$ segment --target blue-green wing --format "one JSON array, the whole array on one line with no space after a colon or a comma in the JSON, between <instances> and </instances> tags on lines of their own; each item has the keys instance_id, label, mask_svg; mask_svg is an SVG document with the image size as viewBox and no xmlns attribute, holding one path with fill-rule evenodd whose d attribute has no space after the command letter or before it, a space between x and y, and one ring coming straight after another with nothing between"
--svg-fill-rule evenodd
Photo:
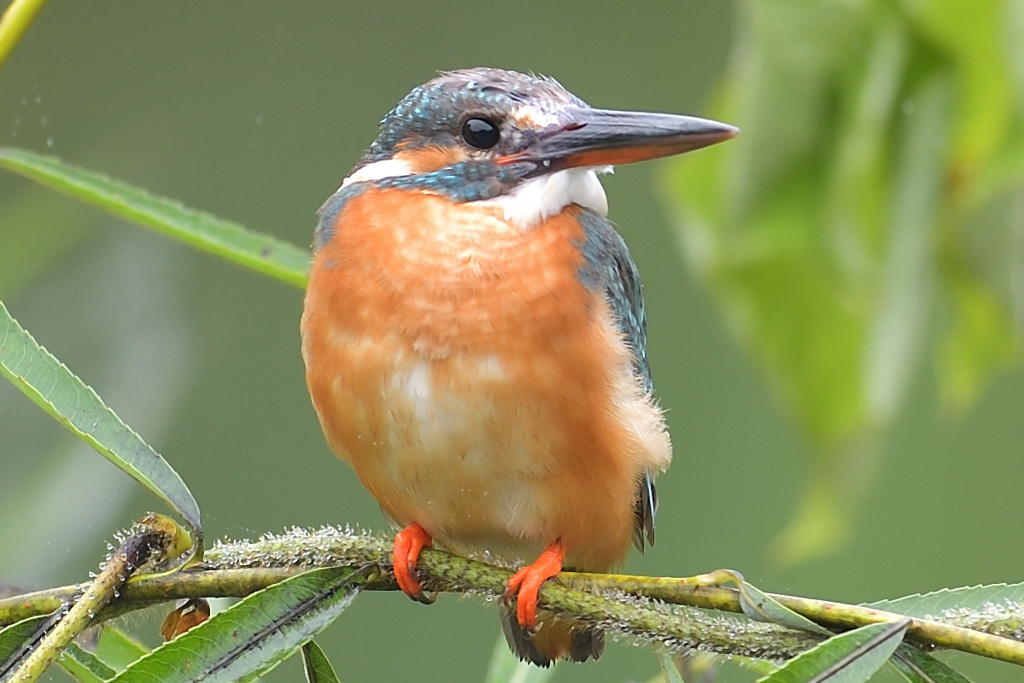
<instances>
[{"instance_id":1,"label":"blue-green wing","mask_svg":"<svg viewBox=\"0 0 1024 683\"><path fill-rule=\"evenodd\" d=\"M613 312L619 329L631 349L634 371L649 394L654 390L646 348L646 320L640 275L624 241L607 218L588 210L581 210L580 217L585 236L581 247L584 257L584 265L580 273L580 280L590 289L603 292ZM645 471L639 482L635 504L634 544L643 553L645 542L653 546L655 534L655 517L657 509L657 494L652 472Z\"/></svg>"}]
</instances>

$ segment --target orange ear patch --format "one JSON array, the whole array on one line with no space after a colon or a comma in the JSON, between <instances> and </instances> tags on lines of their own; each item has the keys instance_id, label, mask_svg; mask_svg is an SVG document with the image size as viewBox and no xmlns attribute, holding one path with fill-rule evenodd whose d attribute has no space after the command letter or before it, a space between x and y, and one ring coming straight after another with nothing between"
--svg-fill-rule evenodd
<instances>
[{"instance_id":1,"label":"orange ear patch","mask_svg":"<svg viewBox=\"0 0 1024 683\"><path fill-rule=\"evenodd\" d=\"M428 173L466 160L470 157L468 151L458 147L445 147L433 145L411 149L404 149L394 154L394 159L407 165L413 174Z\"/></svg>"}]
</instances>

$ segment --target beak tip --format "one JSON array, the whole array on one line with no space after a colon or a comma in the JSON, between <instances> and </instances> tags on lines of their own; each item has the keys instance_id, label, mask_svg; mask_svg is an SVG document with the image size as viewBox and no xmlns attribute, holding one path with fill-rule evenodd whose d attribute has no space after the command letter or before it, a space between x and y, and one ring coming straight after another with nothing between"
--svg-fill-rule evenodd
<instances>
[{"instance_id":1,"label":"beak tip","mask_svg":"<svg viewBox=\"0 0 1024 683\"><path fill-rule=\"evenodd\" d=\"M701 123L697 130L692 131L692 140L693 146L683 151L688 151L714 145L731 140L739 135L741 131L739 127L722 122L702 118Z\"/></svg>"},{"instance_id":2,"label":"beak tip","mask_svg":"<svg viewBox=\"0 0 1024 683\"><path fill-rule=\"evenodd\" d=\"M741 131L738 127L722 122L710 120L704 120L705 126L704 130L700 131L710 140L712 144L729 140L739 135Z\"/></svg>"}]
</instances>

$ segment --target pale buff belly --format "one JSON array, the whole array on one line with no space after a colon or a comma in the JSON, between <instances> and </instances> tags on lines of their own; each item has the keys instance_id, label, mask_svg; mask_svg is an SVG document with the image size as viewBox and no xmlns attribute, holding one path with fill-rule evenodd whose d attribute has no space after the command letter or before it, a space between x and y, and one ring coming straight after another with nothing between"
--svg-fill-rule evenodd
<instances>
[{"instance_id":1,"label":"pale buff belly","mask_svg":"<svg viewBox=\"0 0 1024 683\"><path fill-rule=\"evenodd\" d=\"M559 502L552 497L551 485L565 475L557 452L565 449L568 440L541 399L515 393L523 378L508 377L508 365L493 355L440 362L414 358L398 364L383 383L380 410L371 410L381 416L378 434L379 448L367 462L352 462L360 476L379 499L386 512L399 526L417 522L442 543L463 549L482 548L531 554L557 534Z\"/></svg>"},{"instance_id":2,"label":"pale buff belly","mask_svg":"<svg viewBox=\"0 0 1024 683\"><path fill-rule=\"evenodd\" d=\"M600 570L614 565L628 550L633 524L632 506L639 478L645 469L664 469L670 448L659 413L639 391L629 371L609 345L614 364L599 368L600 353L591 360L562 342L535 354L507 353L459 354L434 360L397 347L387 353L387 341L359 342L336 334L332 344L307 344L307 353L329 353L327 363L337 369L325 383L310 382L314 402L333 450L351 463L360 479L395 525L420 524L442 546L463 554L486 551L512 559L533 557L548 544L561 537L570 565Z\"/></svg>"}]
</instances>

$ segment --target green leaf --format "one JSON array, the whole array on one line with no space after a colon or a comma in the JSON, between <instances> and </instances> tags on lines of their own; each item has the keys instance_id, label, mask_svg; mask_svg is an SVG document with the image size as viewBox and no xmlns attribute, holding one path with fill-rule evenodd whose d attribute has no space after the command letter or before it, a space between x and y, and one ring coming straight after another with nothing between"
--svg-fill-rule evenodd
<instances>
[{"instance_id":1,"label":"green leaf","mask_svg":"<svg viewBox=\"0 0 1024 683\"><path fill-rule=\"evenodd\" d=\"M152 195L145 191L95 172L75 167L52 157L14 148L0 148L0 166L121 217L157 231L204 251L299 287L305 287L311 255L308 251L272 237L250 231L238 224L220 219L210 214L190 209L173 200Z\"/></svg>"},{"instance_id":2,"label":"green leaf","mask_svg":"<svg viewBox=\"0 0 1024 683\"><path fill-rule=\"evenodd\" d=\"M658 652L657 655L661 671L662 671L665 683L686 683L674 659L670 654L663 652Z\"/></svg>"},{"instance_id":3,"label":"green leaf","mask_svg":"<svg viewBox=\"0 0 1024 683\"><path fill-rule=\"evenodd\" d=\"M1001 370L1012 368L1021 358L1022 340L1004 306L990 288L973 279L951 277L948 285L950 298L951 320L945 336L940 342L936 363L942 383L940 389L945 403L961 410L972 404L978 397L986 384Z\"/></svg>"},{"instance_id":4,"label":"green leaf","mask_svg":"<svg viewBox=\"0 0 1024 683\"><path fill-rule=\"evenodd\" d=\"M1014 113L1010 70L1014 68L1006 54L1009 45L1018 42L1017 36L1005 30L1009 3L998 0L980 0L969 4L938 2L917 3L905 6L916 27L957 65L956 77L963 96L956 102L956 156L967 164L974 165L987 159L1002 142L1010 127ZM1005 43L996 36L1009 38Z\"/></svg>"},{"instance_id":5,"label":"green leaf","mask_svg":"<svg viewBox=\"0 0 1024 683\"><path fill-rule=\"evenodd\" d=\"M748 617L760 621L778 624L793 629L806 631L831 638L833 633L826 628L784 606L779 602L743 579L739 573L729 571L735 575L739 588L741 609Z\"/></svg>"},{"instance_id":6,"label":"green leaf","mask_svg":"<svg viewBox=\"0 0 1024 683\"><path fill-rule=\"evenodd\" d=\"M882 667L901 643L910 621L908 617L897 622L872 624L833 637L791 660L774 672L760 679L758 683L863 683Z\"/></svg>"},{"instance_id":7,"label":"green leaf","mask_svg":"<svg viewBox=\"0 0 1024 683\"><path fill-rule=\"evenodd\" d=\"M348 607L357 595L369 571L344 568L326 568L305 573L253 594L186 633L154 650L113 679L117 683L181 683L201 680L207 683L251 680L274 667L327 626Z\"/></svg>"},{"instance_id":8,"label":"green leaf","mask_svg":"<svg viewBox=\"0 0 1024 683\"><path fill-rule=\"evenodd\" d=\"M484 683L544 683L552 677L558 664L545 668L533 666L521 661L512 654L503 636L499 636L492 651L492 656L484 679Z\"/></svg>"},{"instance_id":9,"label":"green leaf","mask_svg":"<svg viewBox=\"0 0 1024 683\"><path fill-rule=\"evenodd\" d=\"M303 661L307 683L338 683L339 680L332 666L323 651L312 639L302 647Z\"/></svg>"},{"instance_id":10,"label":"green leaf","mask_svg":"<svg viewBox=\"0 0 1024 683\"><path fill-rule=\"evenodd\" d=\"M37 636L51 619L53 615L42 615L22 620L0 630L0 680L4 677L20 660L33 638Z\"/></svg>"},{"instance_id":11,"label":"green leaf","mask_svg":"<svg viewBox=\"0 0 1024 683\"><path fill-rule=\"evenodd\" d=\"M82 683L104 683L114 677L117 672L102 661L94 654L85 650L76 644L72 643L64 649L58 662L61 667L76 680Z\"/></svg>"},{"instance_id":12,"label":"green leaf","mask_svg":"<svg viewBox=\"0 0 1024 683\"><path fill-rule=\"evenodd\" d=\"M863 606L923 619L932 619L943 616L953 616L967 612L981 612L999 609L1008 611L1008 616L1015 615L1024 621L1024 582L1014 584L994 584L982 586L943 589L929 593L912 595L869 603Z\"/></svg>"},{"instance_id":13,"label":"green leaf","mask_svg":"<svg viewBox=\"0 0 1024 683\"><path fill-rule=\"evenodd\" d=\"M875 312L870 323L864 351L865 407L871 424L884 424L889 422L903 402L914 361L925 341L924 334L933 297L932 265L932 242L945 180L942 161L946 153L944 142L949 125L948 116L950 89L946 77L934 77L909 93L919 115L905 134L897 151L897 166L893 175L891 221L888 227L889 243L883 259Z\"/></svg>"},{"instance_id":14,"label":"green leaf","mask_svg":"<svg viewBox=\"0 0 1024 683\"><path fill-rule=\"evenodd\" d=\"M961 409L969 407L999 373L1018 366L1024 354L1024 335L1019 320L1020 194L1024 184L1024 50L1008 23L1024 24L1024 12L1006 0L981 0L968 4L746 0L738 4L737 48L711 116L737 125L744 131L736 141L681 158L668 166L664 194L678 214L679 240L692 269L710 291L732 335L760 367L771 390L812 450L811 475L794 518L775 543L780 560L796 562L841 548L853 512L866 491L886 435L926 357L935 356L941 397ZM935 325L937 313L952 319L952 325ZM992 205L1007 207L996 216Z\"/></svg>"},{"instance_id":15,"label":"green leaf","mask_svg":"<svg viewBox=\"0 0 1024 683\"><path fill-rule=\"evenodd\" d=\"M27 331L23 329L0 301L0 373L20 390L70 431L163 500L182 516L190 528L194 543L193 552L198 554L202 548L202 528L198 504L180 477L162 457L107 407L93 390L87 386L64 365L37 343Z\"/></svg>"},{"instance_id":16,"label":"green leaf","mask_svg":"<svg viewBox=\"0 0 1024 683\"><path fill-rule=\"evenodd\" d=\"M749 657L730 656L728 660L745 670L750 671L763 676L773 672L778 668L773 662L767 660L757 659Z\"/></svg>"},{"instance_id":17,"label":"green leaf","mask_svg":"<svg viewBox=\"0 0 1024 683\"><path fill-rule=\"evenodd\" d=\"M946 664L917 648L903 642L897 650L891 661L897 670L909 683L970 683L969 679Z\"/></svg>"}]
</instances>

